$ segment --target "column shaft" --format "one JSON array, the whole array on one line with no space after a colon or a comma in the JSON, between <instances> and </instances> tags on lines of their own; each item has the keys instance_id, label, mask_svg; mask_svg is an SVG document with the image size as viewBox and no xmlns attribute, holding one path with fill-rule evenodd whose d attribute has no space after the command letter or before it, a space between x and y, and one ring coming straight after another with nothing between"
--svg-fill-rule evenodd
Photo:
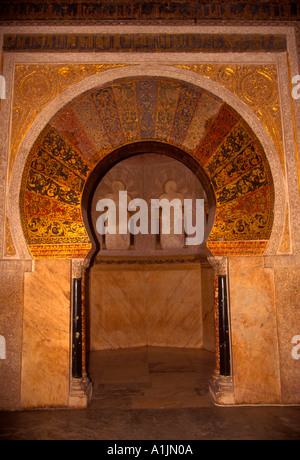
<instances>
[{"instance_id":1,"label":"column shaft","mask_svg":"<svg viewBox=\"0 0 300 460\"><path fill-rule=\"evenodd\" d=\"M78 279L73 279L73 313L72 336L72 378L82 378L82 279L80 278Z\"/></svg>"},{"instance_id":2,"label":"column shaft","mask_svg":"<svg viewBox=\"0 0 300 460\"><path fill-rule=\"evenodd\" d=\"M228 314L227 293L227 289L226 276L221 274L218 278L218 287L219 309L219 336L220 358L220 375L225 376L231 376L230 361L230 348L229 333Z\"/></svg>"}]
</instances>

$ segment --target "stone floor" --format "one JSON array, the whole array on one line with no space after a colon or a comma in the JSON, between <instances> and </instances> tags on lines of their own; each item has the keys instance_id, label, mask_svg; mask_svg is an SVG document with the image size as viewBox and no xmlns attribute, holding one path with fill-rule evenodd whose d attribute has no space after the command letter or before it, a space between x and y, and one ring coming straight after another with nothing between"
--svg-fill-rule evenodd
<instances>
[{"instance_id":1,"label":"stone floor","mask_svg":"<svg viewBox=\"0 0 300 460\"><path fill-rule=\"evenodd\" d=\"M257 439L272 440L300 440L300 407L217 407L212 404L208 390L208 382L214 366L214 354L203 350L190 350L157 348L153 347L114 351L92 352L89 369L94 385L94 397L89 407L84 410L47 410L16 412L0 412L0 440L115 440L119 441L160 440L183 441L206 440L253 440Z\"/></svg>"},{"instance_id":2,"label":"stone floor","mask_svg":"<svg viewBox=\"0 0 300 460\"><path fill-rule=\"evenodd\" d=\"M91 407L123 409L154 409L198 407L213 407L209 394L208 383L214 369L214 354L205 350L151 347L142 347L140 348L92 352L90 356L89 371L91 378L94 383L94 398Z\"/></svg>"}]
</instances>

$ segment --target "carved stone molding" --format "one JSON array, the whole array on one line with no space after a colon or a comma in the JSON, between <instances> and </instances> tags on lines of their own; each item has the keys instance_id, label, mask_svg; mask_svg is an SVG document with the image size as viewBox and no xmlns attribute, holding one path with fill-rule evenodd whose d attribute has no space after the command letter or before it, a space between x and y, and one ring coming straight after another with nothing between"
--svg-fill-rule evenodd
<instances>
[{"instance_id":1,"label":"carved stone molding","mask_svg":"<svg viewBox=\"0 0 300 460\"><path fill-rule=\"evenodd\" d=\"M215 405L231 405L235 404L234 386L232 376L227 377L221 376L218 371L215 371L209 384L209 391Z\"/></svg>"},{"instance_id":2,"label":"carved stone molding","mask_svg":"<svg viewBox=\"0 0 300 460\"><path fill-rule=\"evenodd\" d=\"M81 379L72 379L71 381L69 397L69 408L73 408L80 409L86 408L91 400L93 391L93 385L88 377L84 377Z\"/></svg>"},{"instance_id":3,"label":"carved stone molding","mask_svg":"<svg viewBox=\"0 0 300 460\"><path fill-rule=\"evenodd\" d=\"M77 0L71 2L45 1L34 0L29 3L24 0L14 2L6 0L1 2L0 17L3 23L10 21L31 23L35 21L53 24L61 24L76 20L77 23L99 21L129 21L133 22L146 21L162 22L176 21L227 20L234 22L243 20L258 21L268 20L279 21L287 20L296 21L300 19L300 9L295 0L273 0L273 2L248 0L248 1L233 0L229 2L219 1L179 0L175 2L168 1L164 2L138 0L140 1L125 0L116 2L110 1L99 2L95 0L83 2Z\"/></svg>"}]
</instances>

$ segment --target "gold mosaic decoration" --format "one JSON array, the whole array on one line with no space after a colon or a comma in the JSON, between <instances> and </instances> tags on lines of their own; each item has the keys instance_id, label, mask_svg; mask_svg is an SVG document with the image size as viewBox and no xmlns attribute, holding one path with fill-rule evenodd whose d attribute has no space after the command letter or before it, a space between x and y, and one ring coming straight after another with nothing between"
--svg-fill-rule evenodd
<instances>
[{"instance_id":1,"label":"gold mosaic decoration","mask_svg":"<svg viewBox=\"0 0 300 460\"><path fill-rule=\"evenodd\" d=\"M15 76L14 93L12 115L12 130L11 141L10 164L10 172L12 167L15 157L22 141L34 121L46 106L64 91L79 82L91 76L114 68L123 67L123 64L105 65L86 65L82 64L60 65L47 65L15 65Z\"/></svg>"},{"instance_id":2,"label":"gold mosaic decoration","mask_svg":"<svg viewBox=\"0 0 300 460\"><path fill-rule=\"evenodd\" d=\"M216 242L208 241L207 245L211 252L215 257L222 256L240 256L263 255L267 247L268 243L267 241L255 241L247 242L249 241L235 242Z\"/></svg>"},{"instance_id":3,"label":"gold mosaic decoration","mask_svg":"<svg viewBox=\"0 0 300 460\"><path fill-rule=\"evenodd\" d=\"M272 178L263 149L252 131L240 116L227 105L209 93L184 83L166 79L146 78L123 79L94 90L72 103L49 123L37 140L29 155L23 177L20 201L23 231L33 258L55 257L72 258L84 257L92 248L81 215L81 203L84 186L91 172L101 159L117 148L134 142L147 140L163 142L178 147L195 158L208 177L215 191L217 206L215 221L208 244L213 254L258 254L265 250L272 229L274 193Z\"/></svg>"},{"instance_id":4,"label":"gold mosaic decoration","mask_svg":"<svg viewBox=\"0 0 300 460\"><path fill-rule=\"evenodd\" d=\"M283 138L279 100L279 94L276 65L216 65L204 64L202 65L175 65L177 67L192 71L202 76L213 80L225 88L229 90L251 109L267 130L273 141L282 165L283 171L285 171L284 161Z\"/></svg>"},{"instance_id":5,"label":"gold mosaic decoration","mask_svg":"<svg viewBox=\"0 0 300 460\"><path fill-rule=\"evenodd\" d=\"M211 65L205 64L203 65L175 65L178 67L193 71L204 77L209 78L215 81L225 88L229 90L234 94L251 109L267 130L276 148L282 167L285 174L285 165L281 113L279 103L279 95L277 73L275 65ZM281 246L280 252L287 253L290 251L290 236L288 223L286 223Z\"/></svg>"}]
</instances>

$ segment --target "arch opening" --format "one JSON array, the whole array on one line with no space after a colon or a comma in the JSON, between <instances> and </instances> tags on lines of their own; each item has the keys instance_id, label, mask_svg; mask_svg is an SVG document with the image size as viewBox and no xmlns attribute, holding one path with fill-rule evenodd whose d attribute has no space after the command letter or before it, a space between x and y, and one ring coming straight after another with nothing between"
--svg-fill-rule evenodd
<instances>
[{"instance_id":1,"label":"arch opening","mask_svg":"<svg viewBox=\"0 0 300 460\"><path fill-rule=\"evenodd\" d=\"M193 159L179 149L157 142L142 142L116 150L108 162L101 162L87 184L84 194L85 219L89 222L91 237L95 238L92 261L89 272L89 288L87 293L89 308L87 344L88 354L87 361L88 373L95 386L95 398L105 405L130 405L134 407L159 407L167 392L169 407L196 407L211 404L209 396L209 380L213 373L215 360L214 295L214 272L206 258L211 254L205 245L213 224L215 209L215 199L212 187L205 173ZM137 234L132 242L129 235L107 238L104 246L103 235L97 235L96 224L97 220L96 205L99 199L113 197L117 202L119 189L127 191L130 198L140 197L147 203L153 198L165 196L171 191L170 199L175 196L204 200L206 205L205 241L200 245L188 247L184 243L183 235L167 235L157 245L157 235Z\"/></svg>"},{"instance_id":2,"label":"arch opening","mask_svg":"<svg viewBox=\"0 0 300 460\"><path fill-rule=\"evenodd\" d=\"M115 150L133 149L136 144L152 141L169 145L186 153L205 173L216 197L216 215L208 246L214 255L239 255L254 252L263 254L270 238L273 222L274 190L271 172L263 149L256 136L239 114L225 103L208 92L189 84L165 78L144 78L140 77L116 81L85 94L57 115L45 128L29 154L22 179L20 204L21 218L24 235L33 258L53 257L58 258L83 258L91 247L82 217L81 203L88 178L93 175L100 161L112 161Z\"/></svg>"},{"instance_id":3,"label":"arch opening","mask_svg":"<svg viewBox=\"0 0 300 460\"><path fill-rule=\"evenodd\" d=\"M241 116L227 104L207 91L188 83L167 78L134 77L116 80L82 95L57 114L45 127L29 153L23 174L20 196L20 212L24 236L33 259L70 259L74 261L86 259L93 265L100 248L89 213L92 198L101 178L122 160L153 152L178 160L189 168L203 185L209 207L205 244L199 250L200 259L211 255L216 256L264 254L270 238L273 223L274 189L271 172L263 147L255 134Z\"/></svg>"},{"instance_id":4,"label":"arch opening","mask_svg":"<svg viewBox=\"0 0 300 460\"><path fill-rule=\"evenodd\" d=\"M205 230L202 244L198 246L196 252L193 247L185 253L196 253L200 256L206 257L211 255L206 245L210 233L213 226L216 209L216 201L214 191L210 181L205 172L193 158L180 149L171 145L155 141L145 141L127 145L117 149L99 163L90 176L85 186L82 199L82 209L85 226L92 242L92 249L89 255L89 259L93 260L99 254L102 239L97 234L95 222L95 213L93 218L91 210L96 208L95 194L101 182L105 176L119 164L123 164L128 159L140 158L141 164L146 157L150 155L156 155L156 158L170 158L173 162L173 170L176 163L181 164L186 171L189 171L201 186L202 193L197 197L205 199ZM168 177L168 170L163 177L156 179L152 176L152 185L147 185L154 188L160 187L154 182L161 181L165 181L163 188L169 180L174 179L174 174ZM154 192L146 197L147 204L151 210L150 200L154 198L158 198L162 195ZM134 191L134 198L143 198L138 195L137 191ZM138 167L134 162L126 168ZM151 215L149 221L149 232L151 232ZM151 167L151 174L155 174L155 169ZM118 178L115 174L115 179L122 182L122 178ZM105 196L100 193L97 199ZM172 164L168 166L172 170ZM191 197L187 193L186 198ZM143 195L145 198L145 191L143 191ZM151 161L147 163L151 165ZM195 217L193 214L193 222Z\"/></svg>"}]
</instances>

